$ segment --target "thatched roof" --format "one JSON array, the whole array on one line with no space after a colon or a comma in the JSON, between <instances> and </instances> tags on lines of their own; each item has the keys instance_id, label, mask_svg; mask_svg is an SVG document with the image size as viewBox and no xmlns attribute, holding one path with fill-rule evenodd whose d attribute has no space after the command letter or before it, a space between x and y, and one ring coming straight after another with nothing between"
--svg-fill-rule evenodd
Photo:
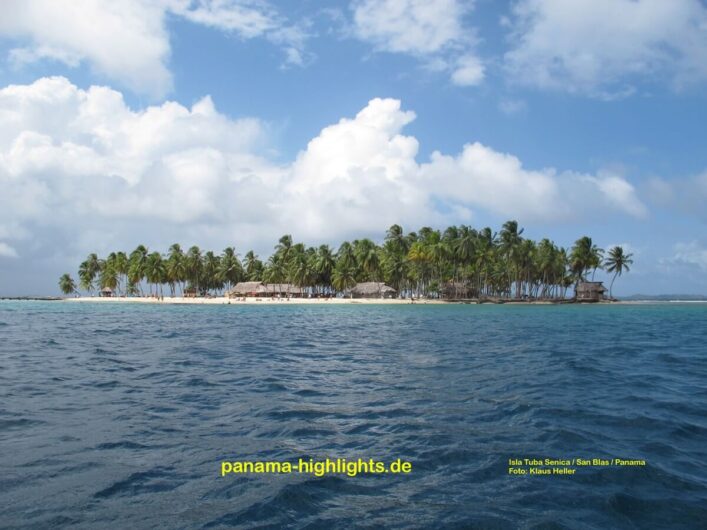
<instances>
[{"instance_id":1,"label":"thatched roof","mask_svg":"<svg viewBox=\"0 0 707 530\"><path fill-rule=\"evenodd\" d=\"M253 294L268 296L283 294L297 295L302 294L302 289L294 285L286 283L278 284L264 284L259 281L250 281L246 282L239 282L228 292L228 296L239 296Z\"/></svg>"},{"instance_id":2,"label":"thatched roof","mask_svg":"<svg viewBox=\"0 0 707 530\"><path fill-rule=\"evenodd\" d=\"M103 293L113 293L113 291L112 289L108 287L103 287L100 292Z\"/></svg>"},{"instance_id":3,"label":"thatched roof","mask_svg":"<svg viewBox=\"0 0 707 530\"><path fill-rule=\"evenodd\" d=\"M365 282L361 283L357 283L355 287L352 288L350 292L353 294L362 296L379 295L387 293L394 293L397 291L389 286L388 286L381 282Z\"/></svg>"},{"instance_id":4,"label":"thatched roof","mask_svg":"<svg viewBox=\"0 0 707 530\"><path fill-rule=\"evenodd\" d=\"M602 285L604 284L600 281L593 282L587 281L583 282L579 282L577 285L576 290L578 292L591 292L602 293L608 290Z\"/></svg>"},{"instance_id":5,"label":"thatched roof","mask_svg":"<svg viewBox=\"0 0 707 530\"><path fill-rule=\"evenodd\" d=\"M285 283L279 284L276 283L272 284L262 284L257 293L270 294L302 294L302 289L292 284Z\"/></svg>"},{"instance_id":6,"label":"thatched roof","mask_svg":"<svg viewBox=\"0 0 707 530\"><path fill-rule=\"evenodd\" d=\"M240 282L235 285L228 293L228 295L243 295L258 292L259 288L263 286L262 282L256 281L250 281L248 282Z\"/></svg>"},{"instance_id":7,"label":"thatched roof","mask_svg":"<svg viewBox=\"0 0 707 530\"><path fill-rule=\"evenodd\" d=\"M440 292L445 295L450 296L466 296L473 291L471 287L461 282L450 282L452 281L446 283L441 287Z\"/></svg>"}]
</instances>

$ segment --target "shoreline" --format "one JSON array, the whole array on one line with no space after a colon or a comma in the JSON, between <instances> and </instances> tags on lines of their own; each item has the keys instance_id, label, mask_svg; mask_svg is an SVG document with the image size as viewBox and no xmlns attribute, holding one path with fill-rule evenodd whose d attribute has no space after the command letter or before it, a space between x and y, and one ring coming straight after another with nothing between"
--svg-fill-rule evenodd
<instances>
[{"instance_id":1,"label":"shoreline","mask_svg":"<svg viewBox=\"0 0 707 530\"><path fill-rule=\"evenodd\" d=\"M87 303L93 302L102 303L134 303L180 305L313 305L369 304L378 305L397 305L404 304L413 305L410 300L392 299L367 299L334 298L327 299L317 298L292 298L248 297L244 299L230 298L224 296L208 298L200 297L195 298L187 297L169 296L161 299L150 297L85 297L67 298L62 301L70 302ZM444 304L449 302L438 300L426 300L422 301L415 301L414 304Z\"/></svg>"},{"instance_id":2,"label":"shoreline","mask_svg":"<svg viewBox=\"0 0 707 530\"><path fill-rule=\"evenodd\" d=\"M166 297L160 299L149 297L90 297L84 296L69 298L60 297L23 296L19 297L0 297L0 301L35 301L83 303L124 303L147 304L188 305L274 305L280 304L291 305L544 305L635 305L658 304L707 304L707 300L605 300L597 302L579 302L571 300L539 300L529 301L507 300L500 301L492 300L479 301L475 299L459 300L420 299L413 302L409 299L345 298L316 299L302 298L281 299L248 297L244 300L236 298L229 299L223 296L209 298Z\"/></svg>"},{"instance_id":3,"label":"shoreline","mask_svg":"<svg viewBox=\"0 0 707 530\"><path fill-rule=\"evenodd\" d=\"M405 299L355 298L331 298L327 299L319 298L274 298L264 297L230 298L226 297L200 298L173 297L169 296L161 299L150 297L81 297L60 299L59 301L79 303L131 303L154 304L183 305L572 305L621 304L626 302L603 301L599 302L576 302L564 300L553 301L549 300L525 301L501 301L485 300L481 302L477 300L449 300L427 299L413 300Z\"/></svg>"}]
</instances>

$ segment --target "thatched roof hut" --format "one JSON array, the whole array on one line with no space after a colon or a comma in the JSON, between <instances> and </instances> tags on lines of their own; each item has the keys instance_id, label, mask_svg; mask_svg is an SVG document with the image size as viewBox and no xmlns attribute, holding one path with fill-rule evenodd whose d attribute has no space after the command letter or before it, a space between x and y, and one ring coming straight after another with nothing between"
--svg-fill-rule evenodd
<instances>
[{"instance_id":1,"label":"thatched roof hut","mask_svg":"<svg viewBox=\"0 0 707 530\"><path fill-rule=\"evenodd\" d=\"M195 287L191 286L186 288L185 288L183 292L183 296L186 298L196 298L197 296L197 290Z\"/></svg>"},{"instance_id":2,"label":"thatched roof hut","mask_svg":"<svg viewBox=\"0 0 707 530\"><path fill-rule=\"evenodd\" d=\"M275 284L265 284L259 281L250 281L248 282L239 282L227 293L227 297L253 296L262 296L266 297L281 296L293 296L298 297L303 295L303 289L292 284L287 283Z\"/></svg>"},{"instance_id":3,"label":"thatched roof hut","mask_svg":"<svg viewBox=\"0 0 707 530\"><path fill-rule=\"evenodd\" d=\"M263 286L262 282L258 281L249 281L247 282L240 282L236 284L233 288L228 291L227 295L230 299L232 297L247 296L255 296L259 293L259 289Z\"/></svg>"},{"instance_id":4,"label":"thatched roof hut","mask_svg":"<svg viewBox=\"0 0 707 530\"><path fill-rule=\"evenodd\" d=\"M440 290L440 296L444 299L465 299L473 297L473 291L471 287L461 282L447 282Z\"/></svg>"},{"instance_id":5,"label":"thatched roof hut","mask_svg":"<svg viewBox=\"0 0 707 530\"><path fill-rule=\"evenodd\" d=\"M575 290L576 297L578 301L586 301L595 302L603 300L607 289L604 287L602 282L594 282L587 281L583 282L579 282Z\"/></svg>"},{"instance_id":6,"label":"thatched roof hut","mask_svg":"<svg viewBox=\"0 0 707 530\"><path fill-rule=\"evenodd\" d=\"M113 297L114 293L112 289L108 287L103 287L99 292L99 296L102 297Z\"/></svg>"},{"instance_id":7,"label":"thatched roof hut","mask_svg":"<svg viewBox=\"0 0 707 530\"><path fill-rule=\"evenodd\" d=\"M303 293L303 289L292 284L284 283L280 284L276 283L264 284L259 288L259 294L266 296L301 296Z\"/></svg>"},{"instance_id":8,"label":"thatched roof hut","mask_svg":"<svg viewBox=\"0 0 707 530\"><path fill-rule=\"evenodd\" d=\"M395 296L396 290L389 286L388 286L381 282L363 282L358 284L350 290L350 294L355 298L391 298Z\"/></svg>"}]
</instances>

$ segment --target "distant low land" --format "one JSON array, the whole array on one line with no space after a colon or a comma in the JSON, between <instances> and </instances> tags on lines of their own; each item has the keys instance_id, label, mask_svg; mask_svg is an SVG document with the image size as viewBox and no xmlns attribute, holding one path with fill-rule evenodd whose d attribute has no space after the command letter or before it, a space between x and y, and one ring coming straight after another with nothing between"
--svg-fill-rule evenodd
<instances>
[{"instance_id":1,"label":"distant low land","mask_svg":"<svg viewBox=\"0 0 707 530\"><path fill-rule=\"evenodd\" d=\"M621 301L707 301L707 295L685 294L663 294L655 295L636 294L624 297L617 297Z\"/></svg>"}]
</instances>

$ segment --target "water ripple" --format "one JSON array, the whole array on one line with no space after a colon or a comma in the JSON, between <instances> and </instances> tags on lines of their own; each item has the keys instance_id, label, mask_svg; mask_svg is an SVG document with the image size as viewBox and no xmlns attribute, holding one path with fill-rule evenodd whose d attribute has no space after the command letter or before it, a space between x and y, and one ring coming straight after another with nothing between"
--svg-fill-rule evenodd
<instances>
[{"instance_id":1,"label":"water ripple","mask_svg":"<svg viewBox=\"0 0 707 530\"><path fill-rule=\"evenodd\" d=\"M35 528L233 528L383 528L703 528L707 517L707 306L651 305L614 307L376 306L171 306L2 302L0 314L0 527ZM326 458L411 460L414 471L408 475L311 476L307 474L219 476L221 460L305 460ZM507 471L509 457L645 458L645 468L586 468L573 477L509 477Z\"/></svg>"}]
</instances>

